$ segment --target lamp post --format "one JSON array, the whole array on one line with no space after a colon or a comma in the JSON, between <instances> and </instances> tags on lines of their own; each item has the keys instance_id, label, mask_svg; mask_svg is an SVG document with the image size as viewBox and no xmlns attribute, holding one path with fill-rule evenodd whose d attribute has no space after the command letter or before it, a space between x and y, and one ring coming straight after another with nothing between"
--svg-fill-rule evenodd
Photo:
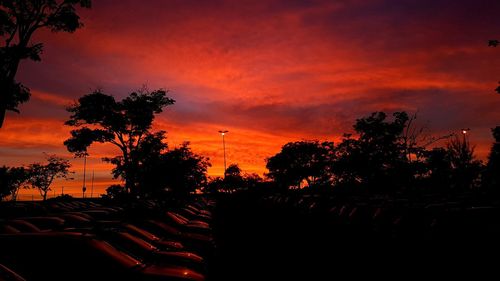
<instances>
[{"instance_id":1,"label":"lamp post","mask_svg":"<svg viewBox=\"0 0 500 281\"><path fill-rule=\"evenodd\" d=\"M221 130L217 131L222 135L223 148L224 158L224 179L226 175L226 160L225 143L225 134L228 133L228 130Z\"/></svg>"},{"instance_id":2,"label":"lamp post","mask_svg":"<svg viewBox=\"0 0 500 281\"><path fill-rule=\"evenodd\" d=\"M91 191L90 198L93 198L94 182L94 170L92 170L92 176L91 187Z\"/></svg>"},{"instance_id":3,"label":"lamp post","mask_svg":"<svg viewBox=\"0 0 500 281\"><path fill-rule=\"evenodd\" d=\"M82 197L85 198L86 184L86 161L87 163L86 159L87 155L85 152L84 157L84 165L83 180L82 193Z\"/></svg>"},{"instance_id":4,"label":"lamp post","mask_svg":"<svg viewBox=\"0 0 500 281\"><path fill-rule=\"evenodd\" d=\"M462 131L464 143L466 143L466 136L470 130L470 128L465 128L467 129L462 129Z\"/></svg>"}]
</instances>

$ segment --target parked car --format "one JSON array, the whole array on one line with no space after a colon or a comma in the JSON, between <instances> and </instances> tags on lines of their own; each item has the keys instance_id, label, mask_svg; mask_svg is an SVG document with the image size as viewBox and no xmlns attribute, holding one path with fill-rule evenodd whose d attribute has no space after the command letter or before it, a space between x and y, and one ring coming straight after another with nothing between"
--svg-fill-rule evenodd
<instances>
[{"instance_id":1,"label":"parked car","mask_svg":"<svg viewBox=\"0 0 500 281\"><path fill-rule=\"evenodd\" d=\"M147 264L119 250L93 235L71 232L51 232L49 233L27 233L4 235L0 235L0 262L29 280L35 281L40 280L165 280L201 281L205 279L203 275L185 267L177 266L167 266Z\"/></svg>"},{"instance_id":2,"label":"parked car","mask_svg":"<svg viewBox=\"0 0 500 281\"><path fill-rule=\"evenodd\" d=\"M129 233L118 230L109 230L99 234L99 236L112 245L117 248L133 257L151 264L164 265L171 265L188 267L200 271L205 271L204 259L196 254L184 251L162 251L150 243Z\"/></svg>"}]
</instances>

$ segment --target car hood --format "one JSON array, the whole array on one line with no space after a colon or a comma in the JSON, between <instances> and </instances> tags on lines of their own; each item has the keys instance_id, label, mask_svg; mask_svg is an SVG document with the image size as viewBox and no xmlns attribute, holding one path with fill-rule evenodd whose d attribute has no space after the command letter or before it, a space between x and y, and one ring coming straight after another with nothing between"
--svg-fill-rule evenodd
<instances>
[{"instance_id":1,"label":"car hood","mask_svg":"<svg viewBox=\"0 0 500 281\"><path fill-rule=\"evenodd\" d=\"M165 279L174 278L181 280L183 279L187 280L198 281L204 281L205 277L201 274L189 269L180 267L169 267L157 266L153 265L143 269L143 274L158 277L165 277Z\"/></svg>"}]
</instances>

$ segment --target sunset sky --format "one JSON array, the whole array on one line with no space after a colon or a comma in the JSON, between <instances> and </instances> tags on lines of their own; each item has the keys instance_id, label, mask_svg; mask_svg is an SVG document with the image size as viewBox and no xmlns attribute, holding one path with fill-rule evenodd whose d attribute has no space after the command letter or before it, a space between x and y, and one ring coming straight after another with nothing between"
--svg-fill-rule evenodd
<instances>
[{"instance_id":1,"label":"sunset sky","mask_svg":"<svg viewBox=\"0 0 500 281\"><path fill-rule=\"evenodd\" d=\"M32 90L32 100L21 107L22 114L8 113L4 127L0 131L0 165L20 165L44 160L43 152L67 157L73 163L74 181L54 184L57 192L63 184L69 193L81 191L83 161L72 157L62 144L71 130L63 125L68 116L65 107L82 95L98 88L120 99L145 84L151 89L166 88L177 102L156 118L155 129L167 130L170 148L190 140L194 151L211 159L210 175L221 175L223 170L222 142L218 130L229 129L226 139L228 163L238 163L244 171L264 174L265 158L273 155L288 141L313 139L338 141L344 132L351 132L354 120L375 111L418 111L419 124L427 126L433 135L442 135L468 128L479 158L485 159L492 141L489 129L500 124L500 95L494 91L500 79L500 48L487 47L487 39L500 39L500 1L494 0L340 0L336 1L276 0L259 1L233 0L200 1L188 0L94 0L92 9L80 12L85 26L74 34L41 32L34 37L45 44L42 62L24 62L17 78ZM113 146L93 145L89 151L88 170L96 173L95 193L101 193L111 182L110 166L101 162L100 157L117 155Z\"/></svg>"}]
</instances>

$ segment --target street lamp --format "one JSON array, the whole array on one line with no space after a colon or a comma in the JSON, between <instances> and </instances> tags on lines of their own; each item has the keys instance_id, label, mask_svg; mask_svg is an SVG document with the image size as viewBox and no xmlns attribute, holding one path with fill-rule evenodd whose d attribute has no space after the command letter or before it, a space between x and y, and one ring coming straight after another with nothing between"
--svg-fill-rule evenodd
<instances>
[{"instance_id":1,"label":"street lamp","mask_svg":"<svg viewBox=\"0 0 500 281\"><path fill-rule=\"evenodd\" d=\"M225 138L224 138L226 133L228 133L228 130L221 130L217 131L222 135L223 148L224 154L224 179L226 175L226 160L225 143Z\"/></svg>"},{"instance_id":2,"label":"street lamp","mask_svg":"<svg viewBox=\"0 0 500 281\"><path fill-rule=\"evenodd\" d=\"M91 187L91 191L90 198L93 198L94 182L94 170L92 170L92 176Z\"/></svg>"},{"instance_id":3,"label":"street lamp","mask_svg":"<svg viewBox=\"0 0 500 281\"><path fill-rule=\"evenodd\" d=\"M470 128L465 128L460 130L462 130L462 132L464 140L464 144L466 141L466 136L470 130Z\"/></svg>"},{"instance_id":4,"label":"street lamp","mask_svg":"<svg viewBox=\"0 0 500 281\"><path fill-rule=\"evenodd\" d=\"M86 186L86 163L87 153L85 153L84 156L84 163L83 180L82 193L82 197L85 198Z\"/></svg>"}]
</instances>

